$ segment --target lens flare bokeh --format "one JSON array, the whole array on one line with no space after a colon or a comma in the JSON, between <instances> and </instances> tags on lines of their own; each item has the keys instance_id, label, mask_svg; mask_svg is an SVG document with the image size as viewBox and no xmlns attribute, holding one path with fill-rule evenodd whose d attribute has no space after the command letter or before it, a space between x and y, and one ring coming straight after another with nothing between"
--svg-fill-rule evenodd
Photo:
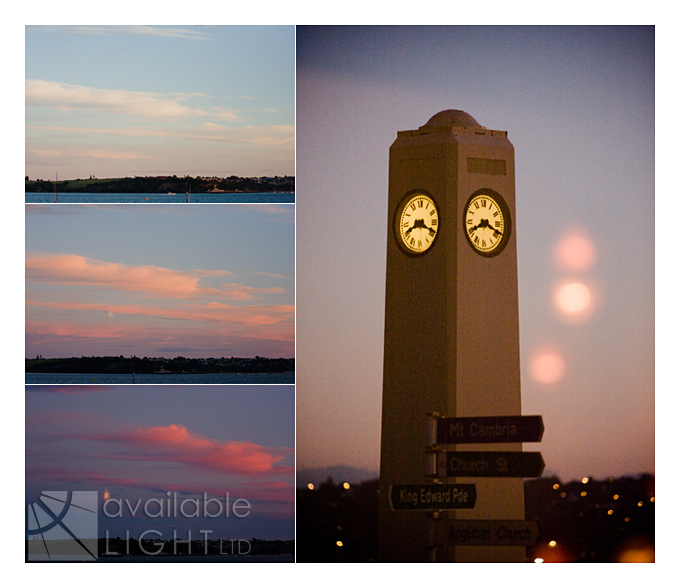
<instances>
[{"instance_id":1,"label":"lens flare bokeh","mask_svg":"<svg viewBox=\"0 0 680 588\"><path fill-rule=\"evenodd\" d=\"M560 381L565 377L567 369L566 361L561 353L554 349L538 349L532 356L529 367L531 376L536 382L543 384L554 384Z\"/></svg>"},{"instance_id":2,"label":"lens flare bokeh","mask_svg":"<svg viewBox=\"0 0 680 588\"><path fill-rule=\"evenodd\" d=\"M584 271L589 269L594 265L596 258L596 250L592 241L582 229L570 229L559 241L554 251L554 257L557 267L563 270L574 271Z\"/></svg>"}]
</instances>

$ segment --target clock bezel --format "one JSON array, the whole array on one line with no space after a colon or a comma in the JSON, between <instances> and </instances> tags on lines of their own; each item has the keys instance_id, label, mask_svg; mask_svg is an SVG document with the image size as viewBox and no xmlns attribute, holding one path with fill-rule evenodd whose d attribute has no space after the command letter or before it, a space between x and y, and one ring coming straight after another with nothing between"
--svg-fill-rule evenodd
<instances>
[{"instance_id":1,"label":"clock bezel","mask_svg":"<svg viewBox=\"0 0 680 588\"><path fill-rule=\"evenodd\" d=\"M509 208L503 197L497 191L487 188L482 188L472 193L466 202L463 210L462 219L463 231L466 241L475 253L488 258L497 256L505 249L510 239L512 232L512 219ZM501 210L503 216L504 230L499 243L494 249L487 251L481 250L475 246L471 239L467 229L467 225L466 221L468 209L474 199L482 195L486 195L496 203Z\"/></svg>"},{"instance_id":2,"label":"clock bezel","mask_svg":"<svg viewBox=\"0 0 680 588\"><path fill-rule=\"evenodd\" d=\"M414 189L406 193L399 202L395 210L392 225L395 239L401 251L408 256L413 257L420 257L430 252L435 246L441 230L441 208L431 193L426 190L420 189ZM403 241L400 229L401 215L408 204L417 196L423 196L431 200L437 212L437 230L432 242L427 249L419 252L411 250Z\"/></svg>"}]
</instances>

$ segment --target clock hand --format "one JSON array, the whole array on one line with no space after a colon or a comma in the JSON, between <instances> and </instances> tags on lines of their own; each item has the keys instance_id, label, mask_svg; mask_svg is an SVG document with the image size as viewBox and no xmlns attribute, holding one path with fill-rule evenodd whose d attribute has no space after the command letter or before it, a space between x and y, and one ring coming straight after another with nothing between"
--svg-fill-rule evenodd
<instances>
[{"instance_id":1,"label":"clock hand","mask_svg":"<svg viewBox=\"0 0 680 588\"><path fill-rule=\"evenodd\" d=\"M501 236L502 232L495 228L491 226L487 218L484 218L480 220L480 221L476 226L472 227L470 231L471 233L475 231L479 228L487 228L491 229L494 233L496 235Z\"/></svg>"},{"instance_id":2,"label":"clock hand","mask_svg":"<svg viewBox=\"0 0 680 588\"><path fill-rule=\"evenodd\" d=\"M424 229L429 231L431 236L437 232L431 228L426 225L424 219L420 219L415 219L414 222L413 226L407 231L407 234L411 232L412 230L417 229Z\"/></svg>"}]
</instances>

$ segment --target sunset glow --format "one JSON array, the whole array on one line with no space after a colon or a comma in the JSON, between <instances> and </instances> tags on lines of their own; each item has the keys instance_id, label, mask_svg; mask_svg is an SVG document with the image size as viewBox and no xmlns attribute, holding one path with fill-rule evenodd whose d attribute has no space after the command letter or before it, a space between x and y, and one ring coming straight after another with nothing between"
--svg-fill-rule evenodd
<instances>
[{"instance_id":1,"label":"sunset glow","mask_svg":"<svg viewBox=\"0 0 680 588\"><path fill-rule=\"evenodd\" d=\"M294 510L294 387L286 385L265 386L157 385L135 386L60 386L28 385L26 389L26 486L29 493L43 489L98 490L104 500L130 501L166 498L173 491L182 497L206 496L219 499L229 492L232 499L240 498L249 501L253 515L241 523L251 537L292 538ZM123 518L101 521L123 536L128 528L134 537L138 531L134 520ZM232 526L231 519L220 519L208 527L226 536L242 532ZM153 519L154 529L186 528L187 520ZM149 525L151 521L142 519L136 523Z\"/></svg>"},{"instance_id":2,"label":"sunset glow","mask_svg":"<svg viewBox=\"0 0 680 588\"><path fill-rule=\"evenodd\" d=\"M27 205L26 298L26 357L56 357L90 355L217 357L294 357L294 264L293 207L288 205L243 206L237 205L203 205L186 210L173 206L141 210L121 204L104 209L68 204L56 211L45 205Z\"/></svg>"}]
</instances>

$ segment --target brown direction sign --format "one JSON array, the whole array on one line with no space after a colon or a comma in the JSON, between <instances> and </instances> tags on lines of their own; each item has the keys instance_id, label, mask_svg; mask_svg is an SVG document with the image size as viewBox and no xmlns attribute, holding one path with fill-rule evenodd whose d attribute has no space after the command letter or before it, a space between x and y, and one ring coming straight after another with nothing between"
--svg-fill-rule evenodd
<instances>
[{"instance_id":1,"label":"brown direction sign","mask_svg":"<svg viewBox=\"0 0 680 588\"><path fill-rule=\"evenodd\" d=\"M524 478L539 477L546 466L539 452L482 452L446 452L446 475L452 477L520 477Z\"/></svg>"},{"instance_id":2,"label":"brown direction sign","mask_svg":"<svg viewBox=\"0 0 680 588\"><path fill-rule=\"evenodd\" d=\"M532 415L530 416L461 417L444 417L437 419L437 427L436 442L441 445L463 443L491 443L514 442L537 442L541 440L544 430L543 422L541 415Z\"/></svg>"},{"instance_id":3,"label":"brown direction sign","mask_svg":"<svg viewBox=\"0 0 680 588\"><path fill-rule=\"evenodd\" d=\"M515 546L534 545L540 534L538 522L534 520L458 520L450 522L443 520L442 531L438 532L438 538L442 545L490 545L494 546L507 545Z\"/></svg>"},{"instance_id":4,"label":"brown direction sign","mask_svg":"<svg viewBox=\"0 0 680 588\"><path fill-rule=\"evenodd\" d=\"M393 510L433 510L466 509L474 508L476 500L476 489L475 484L409 484L405 485L390 485L390 503Z\"/></svg>"}]
</instances>

